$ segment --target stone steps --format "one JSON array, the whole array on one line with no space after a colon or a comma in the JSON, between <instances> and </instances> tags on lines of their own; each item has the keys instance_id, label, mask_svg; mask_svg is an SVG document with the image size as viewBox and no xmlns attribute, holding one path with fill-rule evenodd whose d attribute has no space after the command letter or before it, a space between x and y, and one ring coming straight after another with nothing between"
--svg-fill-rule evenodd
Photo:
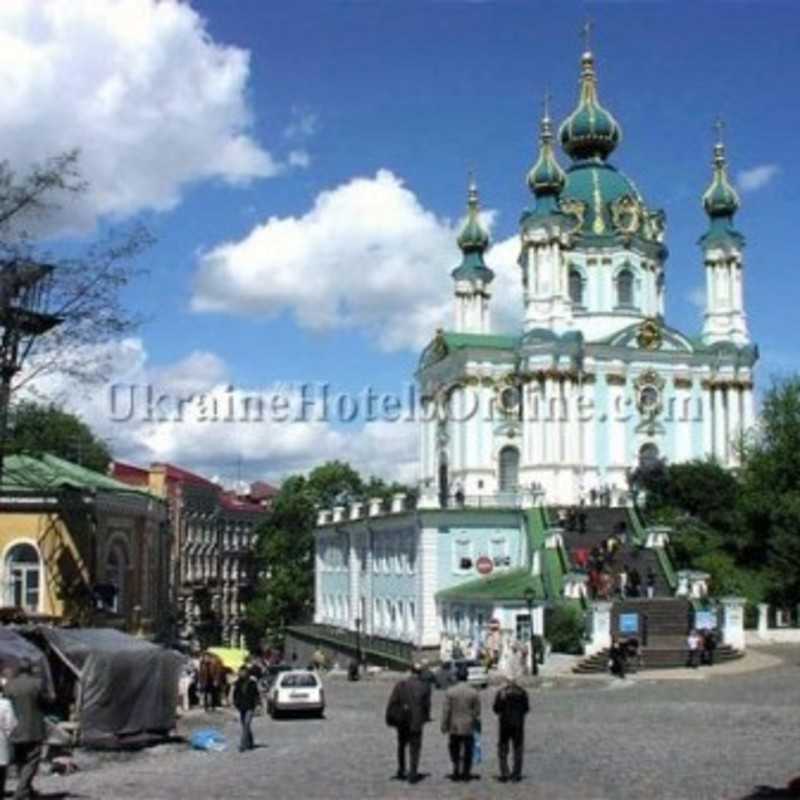
<instances>
[{"instance_id":1,"label":"stone steps","mask_svg":"<svg viewBox=\"0 0 800 800\"><path fill-rule=\"evenodd\" d=\"M686 667L688 663L688 651L685 645L678 647L656 648L650 647L642 648L643 656L641 669L662 669ZM595 674L608 672L609 651L606 649L583 660L572 669L575 674ZM743 657L743 653L733 648L729 645L721 645L716 649L714 659L715 664L728 662ZM630 672L638 671L634 660L629 660L628 665Z\"/></svg>"}]
</instances>

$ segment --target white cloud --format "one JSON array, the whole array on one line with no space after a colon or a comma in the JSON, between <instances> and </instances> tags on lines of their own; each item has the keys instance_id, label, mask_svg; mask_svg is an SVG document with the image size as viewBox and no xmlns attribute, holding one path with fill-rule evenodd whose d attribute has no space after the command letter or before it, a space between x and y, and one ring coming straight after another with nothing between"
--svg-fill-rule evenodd
<instances>
[{"instance_id":1,"label":"white cloud","mask_svg":"<svg viewBox=\"0 0 800 800\"><path fill-rule=\"evenodd\" d=\"M91 226L100 214L128 215L143 209L168 210L179 202L182 190L191 182L215 177L234 184L277 174L284 168L252 138L252 117L246 98L249 69L249 52L213 41L202 18L187 3L170 0L4 0L0 5L0 97L0 151L18 171L24 172L28 165L77 147L81 150L80 170L90 189L80 198L70 198L59 224L80 227Z\"/></svg>"},{"instance_id":2,"label":"white cloud","mask_svg":"<svg viewBox=\"0 0 800 800\"><path fill-rule=\"evenodd\" d=\"M737 183L740 189L744 192L756 191L770 183L780 172L780 167L775 164L764 164L739 172L737 178Z\"/></svg>"},{"instance_id":3,"label":"white cloud","mask_svg":"<svg viewBox=\"0 0 800 800\"><path fill-rule=\"evenodd\" d=\"M304 150L293 150L288 154L288 165L303 168L308 168L311 162L311 158L308 152Z\"/></svg>"},{"instance_id":4,"label":"white cloud","mask_svg":"<svg viewBox=\"0 0 800 800\"><path fill-rule=\"evenodd\" d=\"M373 178L361 177L320 194L308 212L301 217L271 218L254 228L243 240L221 244L201 257L192 301L194 310L272 316L291 310L300 326L317 331L345 328L361 329L374 337L383 349L419 348L430 339L437 327L451 326L452 281L449 274L461 259L455 240L459 227L425 209L415 195L389 170L380 170ZM516 261L516 238L501 242L489 253L488 262L497 269L495 313L500 325L511 327L521 303ZM487 222L493 221L493 214L486 213Z\"/></svg>"},{"instance_id":5,"label":"white cloud","mask_svg":"<svg viewBox=\"0 0 800 800\"><path fill-rule=\"evenodd\" d=\"M216 354L197 350L172 365L152 366L142 340L131 338L103 346L115 370L107 385L89 390L60 375L50 375L36 382L37 395L55 399L80 416L109 443L116 459L141 464L166 460L209 476L217 475L229 482L240 472L247 479L263 478L277 480L289 473L309 470L328 459L344 458L364 473L414 483L417 477L417 425L414 421L366 420L365 403L355 424L342 425L333 402L325 419L319 387L310 383L305 396L315 402L302 411L303 387L277 383L244 389L231 386L226 365ZM272 397L285 398L289 409L273 405ZM255 398L263 400L265 409L259 420ZM403 386L396 393L403 398ZM232 422L227 419L232 409Z\"/></svg>"},{"instance_id":6,"label":"white cloud","mask_svg":"<svg viewBox=\"0 0 800 800\"><path fill-rule=\"evenodd\" d=\"M292 120L288 126L284 129L284 137L291 140L306 139L311 137L316 133L318 122L318 115L306 109L295 106L292 109Z\"/></svg>"}]
</instances>

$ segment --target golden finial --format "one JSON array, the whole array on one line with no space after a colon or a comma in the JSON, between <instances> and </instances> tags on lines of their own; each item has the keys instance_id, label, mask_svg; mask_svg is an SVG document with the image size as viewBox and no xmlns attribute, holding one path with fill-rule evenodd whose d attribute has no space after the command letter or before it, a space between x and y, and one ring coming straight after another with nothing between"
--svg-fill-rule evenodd
<instances>
[{"instance_id":1,"label":"golden finial","mask_svg":"<svg viewBox=\"0 0 800 800\"><path fill-rule=\"evenodd\" d=\"M475 177L475 171L473 167L468 170L468 205L471 207L477 207L479 201L477 184Z\"/></svg>"},{"instance_id":2,"label":"golden finial","mask_svg":"<svg viewBox=\"0 0 800 800\"><path fill-rule=\"evenodd\" d=\"M722 166L725 162L725 148L723 138L723 134L725 127L725 122L719 114L713 124L713 128L716 140L714 147L714 164L717 166Z\"/></svg>"},{"instance_id":3,"label":"golden finial","mask_svg":"<svg viewBox=\"0 0 800 800\"><path fill-rule=\"evenodd\" d=\"M591 19L587 18L582 27L580 34L583 41L585 53L591 53L591 34L594 26Z\"/></svg>"}]
</instances>

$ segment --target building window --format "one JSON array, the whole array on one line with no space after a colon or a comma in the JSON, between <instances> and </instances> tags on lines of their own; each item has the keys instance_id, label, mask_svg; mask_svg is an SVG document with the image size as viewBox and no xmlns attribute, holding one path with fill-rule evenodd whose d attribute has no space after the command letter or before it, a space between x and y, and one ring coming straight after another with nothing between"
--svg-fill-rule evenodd
<instances>
[{"instance_id":1,"label":"building window","mask_svg":"<svg viewBox=\"0 0 800 800\"><path fill-rule=\"evenodd\" d=\"M401 599L397 604L399 624L398 628L401 632L405 633L407 626L405 614L405 604Z\"/></svg>"},{"instance_id":2,"label":"building window","mask_svg":"<svg viewBox=\"0 0 800 800\"><path fill-rule=\"evenodd\" d=\"M658 448L654 443L646 443L640 448L639 455L639 462L640 468L644 471L650 470L658 464L660 455Z\"/></svg>"},{"instance_id":3,"label":"building window","mask_svg":"<svg viewBox=\"0 0 800 800\"><path fill-rule=\"evenodd\" d=\"M454 572L463 572L470 571L473 566L472 541L468 539L463 539L454 541Z\"/></svg>"},{"instance_id":4,"label":"building window","mask_svg":"<svg viewBox=\"0 0 800 800\"><path fill-rule=\"evenodd\" d=\"M114 593L110 608L115 613L123 615L127 612L126 578L128 562L125 550L121 544L116 543L111 546L108 554L106 564L106 577L107 583L114 587Z\"/></svg>"},{"instance_id":5,"label":"building window","mask_svg":"<svg viewBox=\"0 0 800 800\"><path fill-rule=\"evenodd\" d=\"M568 277L568 286L569 296L572 303L577 306L583 306L583 280L581 274L575 269L570 269Z\"/></svg>"},{"instance_id":6,"label":"building window","mask_svg":"<svg viewBox=\"0 0 800 800\"><path fill-rule=\"evenodd\" d=\"M519 479L519 450L515 447L508 446L501 449L499 456L499 491L502 493L512 493L518 491Z\"/></svg>"},{"instance_id":7,"label":"building window","mask_svg":"<svg viewBox=\"0 0 800 800\"><path fill-rule=\"evenodd\" d=\"M41 566L38 551L33 545L26 543L20 543L12 547L7 554L5 566L7 594L6 603L11 606L35 613L39 611L41 576Z\"/></svg>"},{"instance_id":8,"label":"building window","mask_svg":"<svg viewBox=\"0 0 800 800\"><path fill-rule=\"evenodd\" d=\"M494 567L503 567L510 566L510 557L508 551L508 540L504 537L499 537L491 540L490 545L490 555L494 563Z\"/></svg>"},{"instance_id":9,"label":"building window","mask_svg":"<svg viewBox=\"0 0 800 800\"><path fill-rule=\"evenodd\" d=\"M634 303L634 277L631 269L625 268L617 275L617 305L620 307L633 307Z\"/></svg>"}]
</instances>

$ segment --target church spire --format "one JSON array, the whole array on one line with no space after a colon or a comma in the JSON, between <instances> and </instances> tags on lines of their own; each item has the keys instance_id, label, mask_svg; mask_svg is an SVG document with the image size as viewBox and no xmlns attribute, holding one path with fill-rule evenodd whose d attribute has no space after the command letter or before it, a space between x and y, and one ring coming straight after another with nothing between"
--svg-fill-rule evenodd
<instances>
[{"instance_id":1,"label":"church spire","mask_svg":"<svg viewBox=\"0 0 800 800\"><path fill-rule=\"evenodd\" d=\"M479 216L480 207L477 185L472 172L469 179L467 209L467 218L457 238L457 243L463 255L461 264L452 271L452 277L458 281L480 281L487 285L494 279L494 272L484 264L483 255L488 248L490 242L488 234L481 224Z\"/></svg>"},{"instance_id":2,"label":"church spire","mask_svg":"<svg viewBox=\"0 0 800 800\"><path fill-rule=\"evenodd\" d=\"M734 228L733 217L740 207L740 199L729 179L725 146L722 140L723 123L719 118L714 125L716 136L712 166L712 179L702 198L703 206L709 217L709 228L700 241L701 245L706 248L721 244L732 244L741 249L744 245L744 237Z\"/></svg>"},{"instance_id":3,"label":"church spire","mask_svg":"<svg viewBox=\"0 0 800 800\"><path fill-rule=\"evenodd\" d=\"M540 146L538 158L528 174L527 183L532 193L539 199L546 197L557 196L563 188L566 180L565 174L556 159L553 146L553 139L552 122L549 112L549 95L545 93L543 105L543 116L541 121Z\"/></svg>"},{"instance_id":4,"label":"church spire","mask_svg":"<svg viewBox=\"0 0 800 800\"><path fill-rule=\"evenodd\" d=\"M714 149L712 182L703 196L703 204L707 213L712 219L721 217L732 223L733 216L740 206L740 201L738 195L730 183L727 172L727 163L722 135L724 124L719 118L714 125L717 139Z\"/></svg>"},{"instance_id":5,"label":"church spire","mask_svg":"<svg viewBox=\"0 0 800 800\"><path fill-rule=\"evenodd\" d=\"M601 106L598 97L594 56L589 47L589 33L592 26L588 21L583 29L585 49L581 58L580 92L578 106L560 126L559 137L565 151L573 160L596 159L605 160L616 147L621 139L621 128L611 113Z\"/></svg>"}]
</instances>

